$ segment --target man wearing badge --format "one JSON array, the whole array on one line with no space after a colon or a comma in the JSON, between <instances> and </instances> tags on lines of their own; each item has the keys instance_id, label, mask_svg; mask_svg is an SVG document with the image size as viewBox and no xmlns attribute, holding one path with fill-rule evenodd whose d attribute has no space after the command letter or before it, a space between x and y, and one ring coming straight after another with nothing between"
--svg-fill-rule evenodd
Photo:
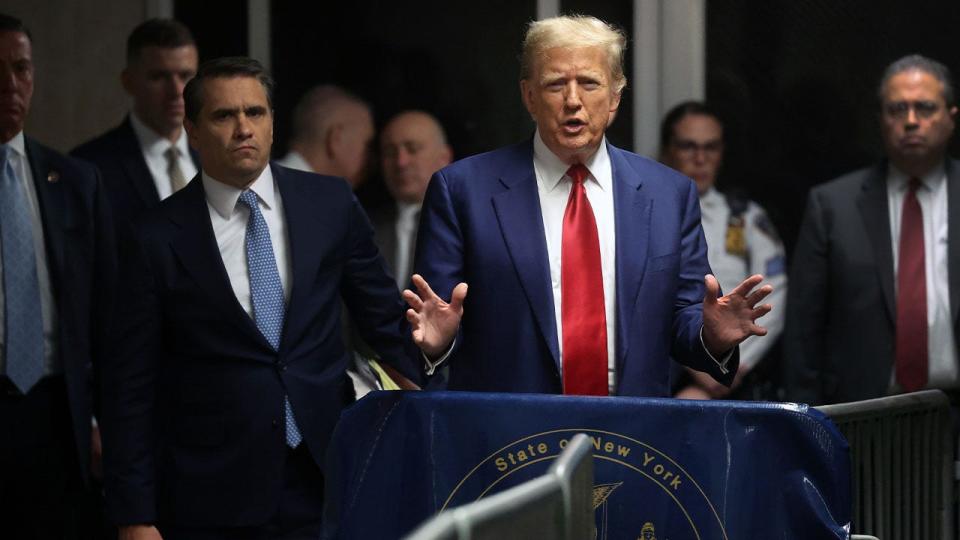
<instances>
[{"instance_id":1,"label":"man wearing badge","mask_svg":"<svg viewBox=\"0 0 960 540\"><path fill-rule=\"evenodd\" d=\"M764 209L757 204L732 191L722 193L714 187L722 164L724 150L723 125L718 115L705 104L690 100L676 105L665 116L661 126L661 161L695 181L698 192L704 232L707 242L709 262L723 290L730 290L747 277L754 274L764 274L773 291L766 301L779 307L760 319L768 333L765 337L750 337L740 345L740 366L732 387L728 388L702 373L691 370L679 373L679 382L674 383L675 397L691 399L711 399L724 398L739 387L745 376L763 360L783 330L787 282L785 252L783 245Z\"/></svg>"}]
</instances>

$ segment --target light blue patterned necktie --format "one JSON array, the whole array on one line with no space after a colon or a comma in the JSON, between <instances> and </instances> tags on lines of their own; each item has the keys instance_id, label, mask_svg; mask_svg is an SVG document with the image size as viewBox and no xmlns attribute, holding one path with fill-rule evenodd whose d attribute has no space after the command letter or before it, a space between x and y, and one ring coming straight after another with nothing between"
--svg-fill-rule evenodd
<instances>
[{"instance_id":1,"label":"light blue patterned necktie","mask_svg":"<svg viewBox=\"0 0 960 540\"><path fill-rule=\"evenodd\" d=\"M25 192L15 173L12 162L12 149L7 145L0 145L0 240L2 247L3 281L5 309L5 351L6 375L25 395L43 375L44 343L41 301L37 271L30 204Z\"/></svg>"},{"instance_id":2,"label":"light blue patterned necktie","mask_svg":"<svg viewBox=\"0 0 960 540\"><path fill-rule=\"evenodd\" d=\"M239 201L250 209L250 214L247 225L245 241L251 299L253 306L254 319L258 328L274 350L278 350L284 321L285 304L282 286L267 224L260 210L256 194L250 190L245 190L240 196ZM302 436L296 424L289 399L284 396L286 444L292 448L296 448L302 440Z\"/></svg>"}]
</instances>

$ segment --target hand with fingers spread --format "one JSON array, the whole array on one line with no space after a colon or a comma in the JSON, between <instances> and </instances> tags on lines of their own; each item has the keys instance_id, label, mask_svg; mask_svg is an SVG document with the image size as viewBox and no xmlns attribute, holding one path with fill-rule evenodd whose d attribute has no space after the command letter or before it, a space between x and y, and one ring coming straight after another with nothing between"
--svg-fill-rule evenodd
<instances>
[{"instance_id":1,"label":"hand with fingers spread","mask_svg":"<svg viewBox=\"0 0 960 540\"><path fill-rule=\"evenodd\" d=\"M714 276L707 274L705 278L706 291L703 306L703 340L709 352L716 357L721 356L751 335L763 336L767 333L766 329L756 324L755 320L772 310L771 304L757 304L774 290L769 284L755 289L764 279L762 275L756 274L747 278L729 293L718 298L719 284Z\"/></svg>"},{"instance_id":2,"label":"hand with fingers spread","mask_svg":"<svg viewBox=\"0 0 960 540\"><path fill-rule=\"evenodd\" d=\"M418 274L413 274L412 281L417 290L417 294L408 289L403 291L403 297L410 306L406 313L406 318L411 324L411 330L414 342L428 358L435 359L443 355L449 347L456 335L463 313L463 304L467 291L467 283L460 283L453 289L449 304L434 293L427 282Z\"/></svg>"}]
</instances>

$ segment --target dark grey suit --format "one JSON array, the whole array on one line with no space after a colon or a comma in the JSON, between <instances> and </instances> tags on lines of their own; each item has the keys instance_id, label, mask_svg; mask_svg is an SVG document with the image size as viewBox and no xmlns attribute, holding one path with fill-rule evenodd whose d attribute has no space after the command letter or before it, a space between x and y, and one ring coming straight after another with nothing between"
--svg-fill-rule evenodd
<instances>
[{"instance_id":1,"label":"dark grey suit","mask_svg":"<svg viewBox=\"0 0 960 540\"><path fill-rule=\"evenodd\" d=\"M397 268L399 257L396 233L396 223L398 212L396 204L392 202L371 211L370 217L375 233L375 240L381 252L388 263L391 273L396 276L397 272L404 270ZM407 273L411 271L416 243L416 232L415 230L408 249L408 264ZM405 284L411 280L408 274L404 279Z\"/></svg>"},{"instance_id":2,"label":"dark grey suit","mask_svg":"<svg viewBox=\"0 0 960 540\"><path fill-rule=\"evenodd\" d=\"M896 302L886 179L888 166L884 163L851 173L815 188L810 193L792 263L787 305L784 376L788 399L815 404L843 402L880 397L887 393L893 367ZM960 294L960 233L960 179L960 163L949 159L946 164L949 217L948 266L951 310L955 337Z\"/></svg>"}]
</instances>

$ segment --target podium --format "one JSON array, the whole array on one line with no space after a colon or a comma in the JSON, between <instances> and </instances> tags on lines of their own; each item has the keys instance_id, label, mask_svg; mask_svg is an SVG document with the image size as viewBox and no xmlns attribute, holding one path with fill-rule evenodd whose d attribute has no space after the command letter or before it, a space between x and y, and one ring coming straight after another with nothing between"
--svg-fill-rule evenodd
<instances>
[{"instance_id":1,"label":"podium","mask_svg":"<svg viewBox=\"0 0 960 540\"><path fill-rule=\"evenodd\" d=\"M752 538L846 539L850 520L851 504L848 445L830 421L814 409L798 404L718 401L708 402L659 399L450 392L373 392L343 412L328 453L324 537L348 539L401 538L438 512L493 494L543 474L576 432L590 435L594 459L593 504L597 539L724 540Z\"/></svg>"}]
</instances>

